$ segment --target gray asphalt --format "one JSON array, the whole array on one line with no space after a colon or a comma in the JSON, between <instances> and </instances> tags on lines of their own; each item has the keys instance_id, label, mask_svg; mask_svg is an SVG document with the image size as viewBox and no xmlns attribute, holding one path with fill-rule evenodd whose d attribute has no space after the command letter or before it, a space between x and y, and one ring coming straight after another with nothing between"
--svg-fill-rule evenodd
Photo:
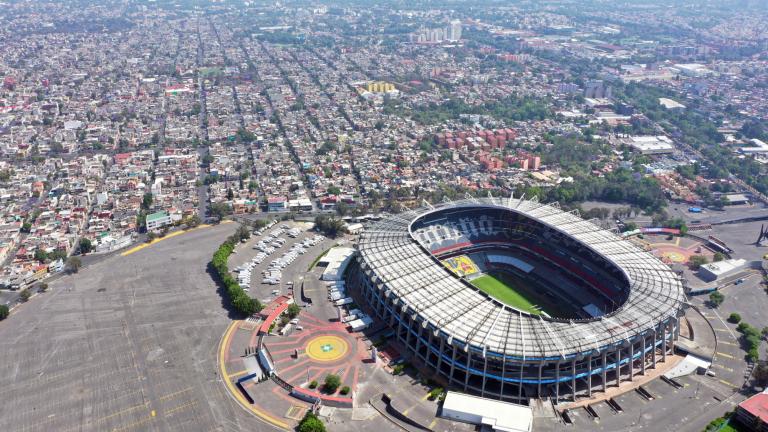
<instances>
[{"instance_id":1,"label":"gray asphalt","mask_svg":"<svg viewBox=\"0 0 768 432\"><path fill-rule=\"evenodd\" d=\"M35 297L0 325L0 430L9 432L60 431L206 431L275 430L250 415L231 400L217 374L216 357L218 343L230 320L206 268L211 255L220 242L236 228L235 223L195 231L165 240L126 257L117 255L82 269L79 274L62 278L52 283L50 292Z\"/></svg>"}]
</instances>

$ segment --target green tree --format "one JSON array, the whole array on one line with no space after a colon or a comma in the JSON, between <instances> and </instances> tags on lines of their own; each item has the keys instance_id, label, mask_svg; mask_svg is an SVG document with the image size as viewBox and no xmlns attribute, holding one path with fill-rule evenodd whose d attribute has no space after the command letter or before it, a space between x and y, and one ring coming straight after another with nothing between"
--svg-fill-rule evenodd
<instances>
[{"instance_id":1,"label":"green tree","mask_svg":"<svg viewBox=\"0 0 768 432\"><path fill-rule=\"evenodd\" d=\"M232 209L228 204L224 203L212 203L209 208L210 214L215 217L217 221L221 221L223 218L232 213Z\"/></svg>"},{"instance_id":2,"label":"green tree","mask_svg":"<svg viewBox=\"0 0 768 432\"><path fill-rule=\"evenodd\" d=\"M720 252L716 252L713 257L713 262L719 262L724 260L726 256L722 253Z\"/></svg>"},{"instance_id":3,"label":"green tree","mask_svg":"<svg viewBox=\"0 0 768 432\"><path fill-rule=\"evenodd\" d=\"M304 418L302 419L297 428L298 432L326 432L326 427L318 417L314 414L308 411Z\"/></svg>"},{"instance_id":4,"label":"green tree","mask_svg":"<svg viewBox=\"0 0 768 432\"><path fill-rule=\"evenodd\" d=\"M290 318L292 319L298 316L301 310L301 309L297 304L293 303L287 308L287 313Z\"/></svg>"},{"instance_id":5,"label":"green tree","mask_svg":"<svg viewBox=\"0 0 768 432\"><path fill-rule=\"evenodd\" d=\"M718 291L713 291L709 296L709 301L712 306L716 308L722 304L725 298L723 294Z\"/></svg>"},{"instance_id":6,"label":"green tree","mask_svg":"<svg viewBox=\"0 0 768 432\"><path fill-rule=\"evenodd\" d=\"M760 385L764 385L768 384L768 363L764 364L761 364L756 367L754 371L754 376L759 386Z\"/></svg>"},{"instance_id":7,"label":"green tree","mask_svg":"<svg viewBox=\"0 0 768 432\"><path fill-rule=\"evenodd\" d=\"M728 321L734 324L736 324L740 323L741 319L742 319L740 315L740 314L733 312L735 313L731 313L728 318Z\"/></svg>"},{"instance_id":8,"label":"green tree","mask_svg":"<svg viewBox=\"0 0 768 432\"><path fill-rule=\"evenodd\" d=\"M329 393L335 393L337 389L341 386L341 380L339 376L334 374L330 374L326 376L324 383L324 390Z\"/></svg>"},{"instance_id":9,"label":"green tree","mask_svg":"<svg viewBox=\"0 0 768 432\"><path fill-rule=\"evenodd\" d=\"M621 230L622 232L633 231L638 229L638 227L636 223L632 222L628 222L624 224L622 229Z\"/></svg>"},{"instance_id":10,"label":"green tree","mask_svg":"<svg viewBox=\"0 0 768 432\"><path fill-rule=\"evenodd\" d=\"M91 240L87 238L84 237L80 239L79 245L80 251L82 254L86 254L92 251L93 250L93 246Z\"/></svg>"},{"instance_id":11,"label":"green tree","mask_svg":"<svg viewBox=\"0 0 768 432\"><path fill-rule=\"evenodd\" d=\"M342 220L330 217L324 215L320 215L315 218L315 224L317 229L321 232L329 237L334 238L340 234L345 232L344 222Z\"/></svg>"},{"instance_id":12,"label":"green tree","mask_svg":"<svg viewBox=\"0 0 768 432\"><path fill-rule=\"evenodd\" d=\"M38 290L41 292L45 292L47 291L49 287L48 283L44 282L41 282L38 287Z\"/></svg>"},{"instance_id":13,"label":"green tree","mask_svg":"<svg viewBox=\"0 0 768 432\"><path fill-rule=\"evenodd\" d=\"M39 248L35 250L34 255L34 259L42 263L43 263L47 260L48 256L48 254L43 250Z\"/></svg>"},{"instance_id":14,"label":"green tree","mask_svg":"<svg viewBox=\"0 0 768 432\"><path fill-rule=\"evenodd\" d=\"M19 297L22 302L26 302L30 299L31 295L30 291L27 289L25 289L20 292Z\"/></svg>"},{"instance_id":15,"label":"green tree","mask_svg":"<svg viewBox=\"0 0 768 432\"><path fill-rule=\"evenodd\" d=\"M708 260L706 256L698 255L694 255L690 257L689 262L690 267L694 270L698 270L700 267L708 262Z\"/></svg>"},{"instance_id":16,"label":"green tree","mask_svg":"<svg viewBox=\"0 0 768 432\"><path fill-rule=\"evenodd\" d=\"M251 232L249 228L244 224L240 224L238 228L235 233L239 241L246 240L248 240L251 236Z\"/></svg>"},{"instance_id":17,"label":"green tree","mask_svg":"<svg viewBox=\"0 0 768 432\"><path fill-rule=\"evenodd\" d=\"M0 304L0 320L4 320L5 319L9 316L10 312L8 305Z\"/></svg>"},{"instance_id":18,"label":"green tree","mask_svg":"<svg viewBox=\"0 0 768 432\"><path fill-rule=\"evenodd\" d=\"M150 209L153 202L153 196L151 192L148 192L144 194L142 201L141 208L144 210L148 210Z\"/></svg>"},{"instance_id":19,"label":"green tree","mask_svg":"<svg viewBox=\"0 0 768 432\"><path fill-rule=\"evenodd\" d=\"M193 228L198 226L201 222L200 217L196 214L194 214L185 219L185 222L184 222L188 229L189 228Z\"/></svg>"},{"instance_id":20,"label":"green tree","mask_svg":"<svg viewBox=\"0 0 768 432\"><path fill-rule=\"evenodd\" d=\"M82 265L82 262L79 257L75 257L73 256L68 259L66 263L65 268L68 273L77 273Z\"/></svg>"}]
</instances>

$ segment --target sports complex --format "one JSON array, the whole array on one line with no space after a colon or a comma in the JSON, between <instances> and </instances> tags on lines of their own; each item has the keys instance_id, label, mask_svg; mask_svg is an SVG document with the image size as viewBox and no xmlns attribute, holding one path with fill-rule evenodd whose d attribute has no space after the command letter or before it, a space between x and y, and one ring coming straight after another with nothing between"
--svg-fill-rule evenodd
<instances>
[{"instance_id":1,"label":"sports complex","mask_svg":"<svg viewBox=\"0 0 768 432\"><path fill-rule=\"evenodd\" d=\"M395 337L408 351L412 359L455 388L485 397L525 403L531 398L551 398L554 402L574 400L636 378L666 359L679 335L679 322L685 302L682 279L654 255L575 213L561 210L557 204L543 204L534 199L488 197L427 206L386 218L369 227L360 237L356 262L347 274L348 286L373 315L390 327Z\"/></svg>"}]
</instances>

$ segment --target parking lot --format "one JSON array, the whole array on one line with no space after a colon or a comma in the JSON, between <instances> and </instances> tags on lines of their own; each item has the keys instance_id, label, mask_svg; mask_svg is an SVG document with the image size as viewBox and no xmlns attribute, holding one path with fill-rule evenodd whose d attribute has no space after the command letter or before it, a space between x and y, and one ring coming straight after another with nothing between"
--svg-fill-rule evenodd
<instances>
[{"instance_id":1,"label":"parking lot","mask_svg":"<svg viewBox=\"0 0 768 432\"><path fill-rule=\"evenodd\" d=\"M205 270L215 248L237 227L234 223L186 233L151 246L127 257L114 256L84 268L77 275L60 278L51 283L49 292L37 296L0 324L0 393L4 397L0 409L0 430L9 432L60 431L167 431L185 430L208 431L272 430L232 402L217 374L216 353L217 345L230 320L215 284Z\"/></svg>"},{"instance_id":2,"label":"parking lot","mask_svg":"<svg viewBox=\"0 0 768 432\"><path fill-rule=\"evenodd\" d=\"M289 294L294 283L300 283L310 264L322 253L337 243L345 243L343 239L329 239L311 230L312 224L308 223L287 221L275 224L259 233L254 233L249 240L237 246L234 254L230 257L229 268L238 275L238 280L249 295L265 304L280 295Z\"/></svg>"}]
</instances>

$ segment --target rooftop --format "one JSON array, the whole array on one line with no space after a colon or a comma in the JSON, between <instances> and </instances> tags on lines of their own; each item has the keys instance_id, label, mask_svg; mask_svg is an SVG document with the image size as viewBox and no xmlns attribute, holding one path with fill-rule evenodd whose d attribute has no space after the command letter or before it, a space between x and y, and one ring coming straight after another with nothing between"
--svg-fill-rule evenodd
<instances>
[{"instance_id":1,"label":"rooftop","mask_svg":"<svg viewBox=\"0 0 768 432\"><path fill-rule=\"evenodd\" d=\"M761 393L751 397L740 404L738 406L753 415L760 418L764 423L768 423L768 393Z\"/></svg>"}]
</instances>

